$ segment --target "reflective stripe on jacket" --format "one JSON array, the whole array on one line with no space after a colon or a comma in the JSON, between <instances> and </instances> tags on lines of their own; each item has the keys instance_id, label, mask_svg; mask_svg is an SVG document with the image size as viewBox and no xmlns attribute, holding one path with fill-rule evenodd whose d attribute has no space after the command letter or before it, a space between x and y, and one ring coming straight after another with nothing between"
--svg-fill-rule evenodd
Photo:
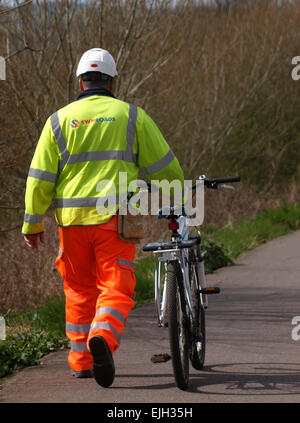
<instances>
[{"instance_id":1,"label":"reflective stripe on jacket","mask_svg":"<svg viewBox=\"0 0 300 423\"><path fill-rule=\"evenodd\" d=\"M183 184L183 172L176 158L156 125L143 109L117 99L101 90L95 96L95 89L90 94L88 90L81 95L80 100L73 102L51 115L46 122L35 151L28 174L25 199L25 213L22 234L29 234L43 232L43 216L55 198L55 215L57 223L62 226L99 224L108 221L113 215L100 215L95 207L99 197L106 197L108 185L99 188L98 183L105 180L114 182L117 196L123 193L119 192L119 172L127 172L127 185L138 177L139 168L151 179L171 181L178 178Z\"/></svg>"}]
</instances>

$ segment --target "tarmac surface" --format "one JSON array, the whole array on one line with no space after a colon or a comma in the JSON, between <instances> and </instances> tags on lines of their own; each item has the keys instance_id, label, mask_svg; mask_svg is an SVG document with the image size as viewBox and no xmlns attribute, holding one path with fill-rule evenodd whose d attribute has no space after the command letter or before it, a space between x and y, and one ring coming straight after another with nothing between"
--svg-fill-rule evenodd
<instances>
[{"instance_id":1,"label":"tarmac surface","mask_svg":"<svg viewBox=\"0 0 300 423\"><path fill-rule=\"evenodd\" d=\"M208 286L220 286L221 294L209 296L207 315L207 343L205 367L203 371L190 370L190 385L187 391L181 391L175 385L171 361L155 365L149 360L154 353L169 353L168 338L168 329L157 327L154 303L150 303L133 311L129 317L119 349L115 354L116 379L109 389L102 388L92 379L74 379L67 363L67 350L55 352L43 358L40 366L26 368L6 380L0 390L0 403L115 403L182 403L300 403L300 230L263 245L239 258L234 266L219 269L215 274L208 276Z\"/></svg>"}]
</instances>

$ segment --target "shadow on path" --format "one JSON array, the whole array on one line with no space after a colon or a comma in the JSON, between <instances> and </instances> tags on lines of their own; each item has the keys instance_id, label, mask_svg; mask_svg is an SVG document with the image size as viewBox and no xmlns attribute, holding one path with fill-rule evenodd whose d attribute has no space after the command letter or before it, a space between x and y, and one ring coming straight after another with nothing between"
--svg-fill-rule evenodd
<instances>
[{"instance_id":1,"label":"shadow on path","mask_svg":"<svg viewBox=\"0 0 300 423\"><path fill-rule=\"evenodd\" d=\"M273 363L231 363L229 364L220 364L211 366L207 366L197 374L194 373L190 374L190 382L187 391L188 392L216 395L226 395L230 396L239 395L255 395L259 396L264 395L283 395L300 394L300 363L277 363L276 367ZM118 378L131 378L136 379L141 378L145 380L154 378L157 383L145 385L136 385L113 389L161 390L174 387L174 377L172 373L162 373L160 374L125 374L117 375ZM159 384L159 378L171 378L172 382Z\"/></svg>"}]
</instances>

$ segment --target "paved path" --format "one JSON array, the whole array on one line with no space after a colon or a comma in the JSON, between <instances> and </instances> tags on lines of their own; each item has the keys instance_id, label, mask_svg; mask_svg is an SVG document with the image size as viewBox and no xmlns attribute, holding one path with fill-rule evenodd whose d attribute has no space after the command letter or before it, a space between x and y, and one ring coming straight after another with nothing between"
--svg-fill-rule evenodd
<instances>
[{"instance_id":1,"label":"paved path","mask_svg":"<svg viewBox=\"0 0 300 423\"><path fill-rule=\"evenodd\" d=\"M207 355L205 370L200 372L191 369L190 388L184 392L175 387L170 361L163 364L152 364L149 359L153 353L168 352L167 329L157 327L155 317L154 304L149 304L135 310L129 318L120 349L115 353L116 378L112 387L106 390L98 386L93 379L76 379L72 377L66 361L68 351L62 351L48 355L42 361L43 365L24 369L6 381L0 392L0 402L21 403L60 403L64 402L79 403L91 402L98 403L172 403L283 402L300 402L300 341L293 340L291 334L294 327L296 334L300 333L292 324L293 317L300 314L300 231L268 243L240 257L235 266L221 269L208 278L210 285L217 285L221 287L221 294L209 297L209 308L207 312Z\"/></svg>"}]
</instances>

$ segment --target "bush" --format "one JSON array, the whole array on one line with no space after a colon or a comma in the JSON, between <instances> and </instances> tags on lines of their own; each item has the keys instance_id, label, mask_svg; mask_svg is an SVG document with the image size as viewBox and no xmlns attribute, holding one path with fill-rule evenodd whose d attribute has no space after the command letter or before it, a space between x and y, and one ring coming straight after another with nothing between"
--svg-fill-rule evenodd
<instances>
[{"instance_id":1,"label":"bush","mask_svg":"<svg viewBox=\"0 0 300 423\"><path fill-rule=\"evenodd\" d=\"M202 252L204 256L205 273L213 273L213 271L225 266L233 264L232 259L228 255L223 244L215 242L211 240L204 240L202 243Z\"/></svg>"},{"instance_id":2,"label":"bush","mask_svg":"<svg viewBox=\"0 0 300 423\"><path fill-rule=\"evenodd\" d=\"M38 360L42 358L44 355L56 350L66 348L68 345L68 341L54 333L48 333L42 330L34 330L28 333L20 333L9 336L6 341L0 341L0 378L5 377L20 369L25 367L39 364Z\"/></svg>"}]
</instances>

